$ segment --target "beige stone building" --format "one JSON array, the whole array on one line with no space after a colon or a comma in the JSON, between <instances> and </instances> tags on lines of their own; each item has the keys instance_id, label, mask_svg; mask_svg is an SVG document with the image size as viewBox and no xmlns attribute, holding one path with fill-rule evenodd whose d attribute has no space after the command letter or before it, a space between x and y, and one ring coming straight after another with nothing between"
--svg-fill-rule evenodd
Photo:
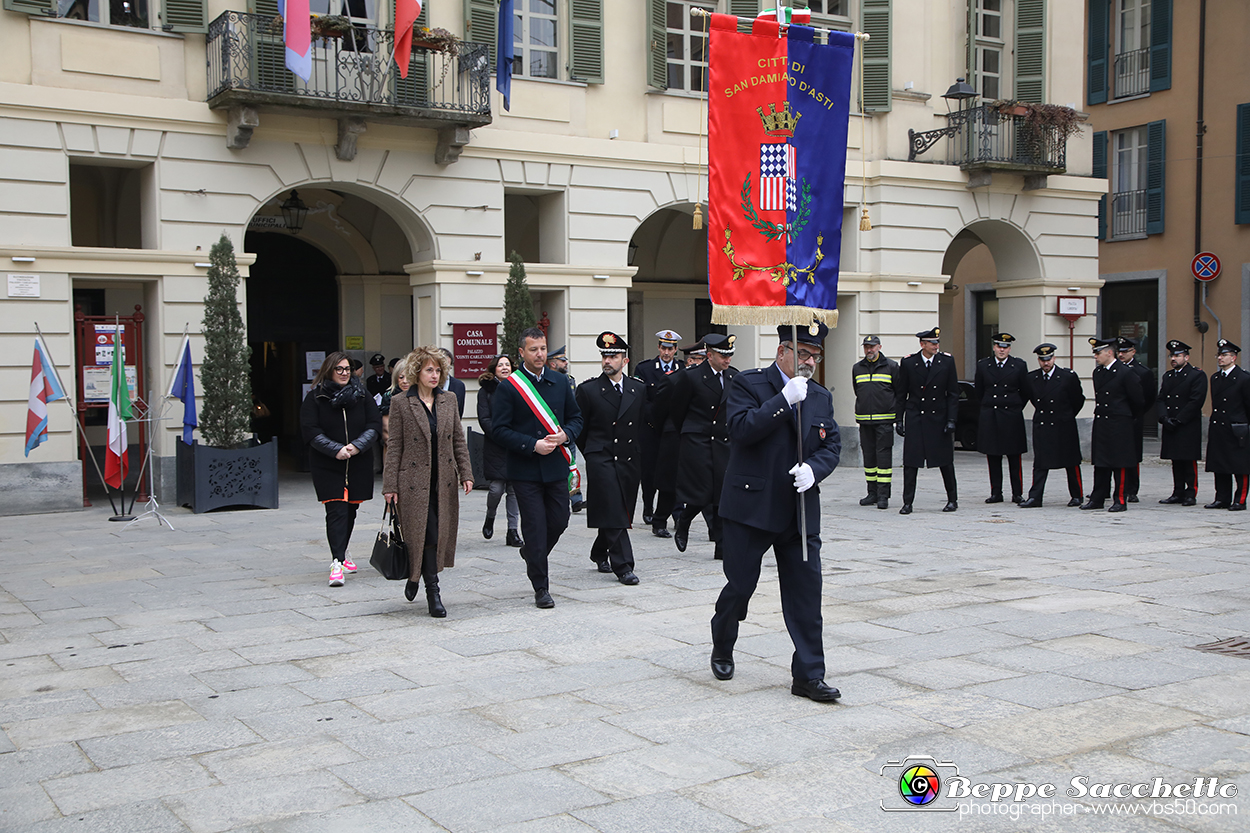
<instances>
[{"instance_id":1,"label":"beige stone building","mask_svg":"<svg viewBox=\"0 0 1250 833\"><path fill-rule=\"evenodd\" d=\"M31 342L37 321L70 386L76 307L91 316L144 312L144 348L132 357L157 408L185 329L198 362L207 252L224 231L240 253L255 395L269 415L261 429L298 451L296 416L309 352L351 347L359 355L400 355L419 342L452 346L452 324L500 322L507 252L520 252L552 345L567 344L579 379L597 373L593 338L605 328L628 334L635 362L653 354L655 331L672 327L689 340L712 329L705 277L707 232L692 229L691 214L705 197L704 21L689 14L693 6L753 15L757 0L518 0L511 110L505 111L493 83L495 0L428 0L422 21L469 41L455 57L417 45L407 80L389 70L388 0L313 0L313 11L349 14L350 26L314 43L313 76L307 84L286 72L271 0L4 0L0 37L0 254L16 281L1 301L0 480L11 499L0 511L33 511L80 506L81 470L69 408L52 406L51 440L26 458L22 453ZM914 350L913 332L941 323L964 373L970 374L979 331L991 321L1031 344L1066 339L1069 324L1056 314L1057 298L1080 294L1095 313L1099 280L1097 216L1106 181L1094 179L1088 128L1065 140L1027 129L1022 117L978 105L997 98L1080 106L1085 86L1084 0L812 0L817 26L868 32L862 110L851 115L837 326L822 367L841 421L853 424L849 372L864 334L878 334L892 357ZM180 405L152 432L159 494L168 501ZM737 327L740 367L766 363L776 342L754 327ZM960 77L982 98L942 98ZM298 201L308 209L297 229L283 215ZM856 231L862 194L873 230ZM1076 337L1094 334L1093 315L1077 322ZM91 441L103 443L102 426L90 424ZM470 416L476 381L467 378Z\"/></svg>"}]
</instances>

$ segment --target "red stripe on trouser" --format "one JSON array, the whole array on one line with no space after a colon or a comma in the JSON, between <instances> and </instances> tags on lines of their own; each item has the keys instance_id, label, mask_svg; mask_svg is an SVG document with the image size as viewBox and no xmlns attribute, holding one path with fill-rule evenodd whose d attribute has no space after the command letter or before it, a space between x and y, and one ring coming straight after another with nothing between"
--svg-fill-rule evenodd
<instances>
[{"instance_id":1,"label":"red stripe on trouser","mask_svg":"<svg viewBox=\"0 0 1250 833\"><path fill-rule=\"evenodd\" d=\"M1194 461L1193 465L1194 469L1193 478L1191 482L1191 486L1195 497L1196 497L1198 485L1198 472L1197 461Z\"/></svg>"},{"instance_id":2,"label":"red stripe on trouser","mask_svg":"<svg viewBox=\"0 0 1250 833\"><path fill-rule=\"evenodd\" d=\"M1239 482L1238 497L1235 503L1244 504L1247 499L1247 492L1250 487L1250 476L1236 475L1236 477Z\"/></svg>"},{"instance_id":3,"label":"red stripe on trouser","mask_svg":"<svg viewBox=\"0 0 1250 833\"><path fill-rule=\"evenodd\" d=\"M1080 466L1079 465L1074 467L1075 469L1078 482L1078 487L1080 494L1080 496L1084 496L1083 483Z\"/></svg>"},{"instance_id":4,"label":"red stripe on trouser","mask_svg":"<svg viewBox=\"0 0 1250 833\"><path fill-rule=\"evenodd\" d=\"M1117 479L1118 496L1116 502L1121 504L1125 503L1125 495L1124 491L1125 487L1126 468L1121 468L1119 476Z\"/></svg>"}]
</instances>

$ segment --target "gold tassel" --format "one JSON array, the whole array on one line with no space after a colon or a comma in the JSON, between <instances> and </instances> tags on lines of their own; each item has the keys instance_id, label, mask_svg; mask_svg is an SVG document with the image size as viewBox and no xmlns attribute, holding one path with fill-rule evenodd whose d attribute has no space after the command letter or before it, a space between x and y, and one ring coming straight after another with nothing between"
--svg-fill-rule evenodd
<instances>
[{"instance_id":1,"label":"gold tassel","mask_svg":"<svg viewBox=\"0 0 1250 833\"><path fill-rule=\"evenodd\" d=\"M859 230L862 232L872 231L872 225L869 216L867 207L862 207L862 215L860 219Z\"/></svg>"},{"instance_id":2,"label":"gold tassel","mask_svg":"<svg viewBox=\"0 0 1250 833\"><path fill-rule=\"evenodd\" d=\"M695 206L693 217L693 230L701 230L703 227L703 216L701 206L701 202Z\"/></svg>"}]
</instances>

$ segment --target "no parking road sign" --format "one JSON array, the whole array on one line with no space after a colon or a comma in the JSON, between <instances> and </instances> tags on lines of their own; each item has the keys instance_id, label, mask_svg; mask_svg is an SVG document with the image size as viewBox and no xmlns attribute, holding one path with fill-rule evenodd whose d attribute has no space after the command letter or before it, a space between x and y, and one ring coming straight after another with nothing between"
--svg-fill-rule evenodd
<instances>
[{"instance_id":1,"label":"no parking road sign","mask_svg":"<svg viewBox=\"0 0 1250 833\"><path fill-rule=\"evenodd\" d=\"M1221 271L1221 264L1218 256L1210 252L1199 252L1193 259L1191 263L1191 272L1198 281L1211 281L1218 277Z\"/></svg>"}]
</instances>

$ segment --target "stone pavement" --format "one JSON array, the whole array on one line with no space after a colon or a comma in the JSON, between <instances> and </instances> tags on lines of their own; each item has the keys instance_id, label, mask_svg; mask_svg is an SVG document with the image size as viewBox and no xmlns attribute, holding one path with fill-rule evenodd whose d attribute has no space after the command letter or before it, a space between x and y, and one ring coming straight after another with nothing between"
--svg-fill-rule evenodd
<instances>
[{"instance_id":1,"label":"stone pavement","mask_svg":"<svg viewBox=\"0 0 1250 833\"><path fill-rule=\"evenodd\" d=\"M722 684L710 675L708 622L722 579L699 520L686 553L640 529L633 536L641 585L629 588L595 571L586 554L593 536L578 515L553 555L554 611L536 610L518 552L504 545L502 517L492 541L481 539L484 492L463 499L458 566L442 575L448 619L434 620L366 565L381 500L365 505L353 544L362 571L341 588L328 588L323 516L304 475L286 477L280 510L193 514L170 509L175 533L147 521L126 530L106 521L108 510L0 519L4 551L0 595L0 828L28 831L452 831L633 832L939 830L1242 831L1250 828L1250 660L1192 650L1192 646L1250 633L1247 514L1156 505L1171 489L1167 468L1143 466L1143 501L1121 515L1066 509L1062 475L1050 477L1052 505L1038 511L987 505L983 457L960 452L961 509L942 515L939 473L922 471L915 515L859 507L862 470L839 468L823 486L825 637L830 681L844 692L840 705L817 704L788 694L789 643L780 614L775 566L769 562L738 646L736 679ZM951 761L972 784L1058 785L1056 798L1022 803L968 798L962 812L883 813L881 802L899 804L898 769L880 769L911 754ZM1103 815L1107 801L1065 794L1072 777L1092 783L1185 783L1199 776L1238 786L1238 795L1200 803L1136 800L1138 815Z\"/></svg>"}]
</instances>

